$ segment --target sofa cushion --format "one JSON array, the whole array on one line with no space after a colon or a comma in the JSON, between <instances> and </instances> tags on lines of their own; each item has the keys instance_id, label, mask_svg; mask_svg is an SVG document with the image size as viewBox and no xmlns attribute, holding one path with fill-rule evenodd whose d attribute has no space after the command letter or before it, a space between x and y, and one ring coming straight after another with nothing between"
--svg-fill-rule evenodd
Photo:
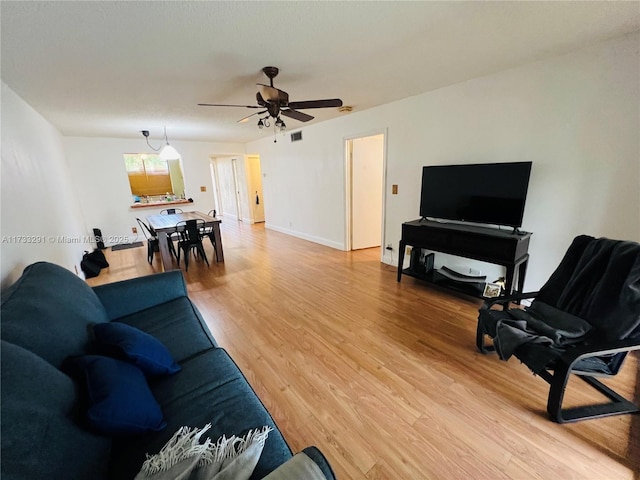
<instances>
[{"instance_id":1,"label":"sofa cushion","mask_svg":"<svg viewBox=\"0 0 640 480\"><path fill-rule=\"evenodd\" d=\"M86 415L89 425L97 432L108 435L124 435L131 434L135 435L153 431L163 430L166 426L160 407L152 394L142 371L134 365L117 359L95 355L89 355L74 358L69 362L82 378L82 382L86 388L88 396L88 409Z\"/></svg>"},{"instance_id":2,"label":"sofa cushion","mask_svg":"<svg viewBox=\"0 0 640 480\"><path fill-rule=\"evenodd\" d=\"M181 426L200 427L211 422L212 427L208 434L211 439L215 440L224 434L242 436L249 430L268 425L274 429L268 436L260 459L251 478L259 480L293 455L268 412L233 361L223 349L215 348L204 352L181 363L182 370L178 375L151 380L150 386L164 413L168 426L163 432L139 438L115 439L110 476L115 479L132 478L140 469L147 453L156 454Z\"/></svg>"},{"instance_id":3,"label":"sofa cushion","mask_svg":"<svg viewBox=\"0 0 640 480\"><path fill-rule=\"evenodd\" d=\"M111 445L111 438L93 434L80 426L80 413L77 408L77 389L72 379L32 353L16 345L3 341L0 346L2 383L1 396L2 417L1 456L1 479L6 480L29 480L63 478L71 480L106 479Z\"/></svg>"},{"instance_id":4,"label":"sofa cushion","mask_svg":"<svg viewBox=\"0 0 640 480\"><path fill-rule=\"evenodd\" d=\"M186 359L209 349L215 346L201 322L191 301L186 297L181 297L176 299L115 320L137 328L151 335L160 341L167 349L175 361L181 364Z\"/></svg>"},{"instance_id":5,"label":"sofa cushion","mask_svg":"<svg viewBox=\"0 0 640 480\"><path fill-rule=\"evenodd\" d=\"M84 281L68 270L48 262L38 262L27 267L20 278L2 295L1 312L1 335L2 339L20 346L35 353L59 369L67 356L86 354L90 341L88 328L90 324L108 321L106 313L96 294Z\"/></svg>"},{"instance_id":6,"label":"sofa cushion","mask_svg":"<svg viewBox=\"0 0 640 480\"><path fill-rule=\"evenodd\" d=\"M134 327L120 322L109 322L95 325L93 330L96 342L100 349L110 356L134 363L146 376L153 376L170 375L178 372L181 368L173 359L163 344L153 336Z\"/></svg>"}]
</instances>

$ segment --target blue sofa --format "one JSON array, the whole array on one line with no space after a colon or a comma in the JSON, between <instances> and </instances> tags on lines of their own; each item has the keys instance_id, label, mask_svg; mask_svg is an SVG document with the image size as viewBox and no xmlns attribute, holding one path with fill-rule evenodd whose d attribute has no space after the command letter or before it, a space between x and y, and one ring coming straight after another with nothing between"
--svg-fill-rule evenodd
<instances>
[{"instance_id":1,"label":"blue sofa","mask_svg":"<svg viewBox=\"0 0 640 480\"><path fill-rule=\"evenodd\" d=\"M40 262L27 267L19 280L2 294L1 312L2 422L1 476L3 480L22 479L131 479L139 471L147 453L156 454L180 426L201 427L208 423L213 424L208 434L214 440L223 435L244 435L248 430L264 426L273 427L251 479L260 479L289 461L293 454L271 416L226 351L218 346L197 309L188 297L181 271L172 271L92 288L68 270L50 263ZM103 322L122 322L148 333L162 342L183 370L173 375L149 380L149 387L162 410L167 427L159 432L113 437L94 433L84 425L81 387L63 369L65 359L95 352L89 326ZM335 478L329 464L314 446L303 451L319 468L327 479Z\"/></svg>"}]
</instances>

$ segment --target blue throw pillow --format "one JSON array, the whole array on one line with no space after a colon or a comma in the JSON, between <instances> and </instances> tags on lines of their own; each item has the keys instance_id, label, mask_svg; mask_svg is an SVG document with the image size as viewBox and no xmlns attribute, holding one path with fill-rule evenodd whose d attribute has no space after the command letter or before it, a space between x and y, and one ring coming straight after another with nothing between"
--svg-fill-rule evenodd
<instances>
[{"instance_id":1,"label":"blue throw pillow","mask_svg":"<svg viewBox=\"0 0 640 480\"><path fill-rule=\"evenodd\" d=\"M182 369L174 360L164 345L153 336L126 324L117 322L95 324L93 330L97 342L108 355L128 361L134 364L148 376L170 375L178 372Z\"/></svg>"},{"instance_id":2,"label":"blue throw pillow","mask_svg":"<svg viewBox=\"0 0 640 480\"><path fill-rule=\"evenodd\" d=\"M89 407L87 413L87 419L91 427L100 433L111 435L130 434L141 434L153 431L159 431L167 427L161 409L148 386L145 376L137 367L129 363L112 358L94 355L75 357L71 361L76 373L82 373L89 398Z\"/></svg>"}]
</instances>

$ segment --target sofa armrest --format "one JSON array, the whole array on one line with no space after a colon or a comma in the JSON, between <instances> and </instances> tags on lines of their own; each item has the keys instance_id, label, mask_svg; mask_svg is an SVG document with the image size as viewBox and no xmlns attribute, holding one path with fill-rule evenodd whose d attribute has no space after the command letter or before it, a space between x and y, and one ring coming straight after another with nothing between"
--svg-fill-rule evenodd
<instances>
[{"instance_id":1,"label":"sofa armrest","mask_svg":"<svg viewBox=\"0 0 640 480\"><path fill-rule=\"evenodd\" d=\"M112 320L144 310L170 301L178 298L187 296L187 288L181 271L176 270L160 273L112 283L94 287L93 289L106 311L109 319Z\"/></svg>"},{"instance_id":2,"label":"sofa armrest","mask_svg":"<svg viewBox=\"0 0 640 480\"><path fill-rule=\"evenodd\" d=\"M336 480L336 477L324 455L315 447L306 447L303 451L298 453L263 478L263 480Z\"/></svg>"}]
</instances>

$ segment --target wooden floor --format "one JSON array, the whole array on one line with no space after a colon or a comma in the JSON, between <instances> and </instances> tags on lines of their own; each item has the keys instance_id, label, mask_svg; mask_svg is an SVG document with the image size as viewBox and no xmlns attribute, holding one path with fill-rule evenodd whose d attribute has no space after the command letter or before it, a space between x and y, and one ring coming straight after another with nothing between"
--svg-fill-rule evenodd
<instances>
[{"instance_id":1,"label":"wooden floor","mask_svg":"<svg viewBox=\"0 0 640 480\"><path fill-rule=\"evenodd\" d=\"M548 385L516 360L501 362L495 355L483 356L475 350L475 324L480 301L434 289L406 276L398 285L395 268L381 263L379 249L343 252L254 226L227 221L222 224L225 264L191 262L186 277L190 293L220 345L229 351L273 416L294 451L316 444L328 457L339 479L640 479L640 415L629 415L562 425L551 422L545 413ZM151 267L146 261L146 247L105 253L112 267L88 282L93 285L153 273L161 270L158 256ZM636 357L631 357L611 386L640 401L640 368ZM579 381L569 384L568 399L571 404L592 396L589 389ZM212 245L207 245L209 260L213 259Z\"/></svg>"}]
</instances>

